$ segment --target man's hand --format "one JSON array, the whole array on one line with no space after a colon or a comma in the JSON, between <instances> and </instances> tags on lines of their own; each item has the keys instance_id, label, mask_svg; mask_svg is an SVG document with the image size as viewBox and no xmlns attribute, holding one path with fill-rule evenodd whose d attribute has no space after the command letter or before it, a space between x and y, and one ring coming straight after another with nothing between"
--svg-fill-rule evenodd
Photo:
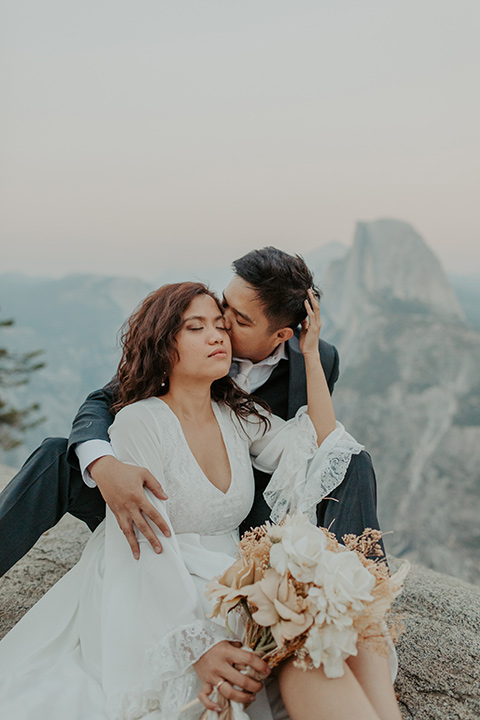
<instances>
[{"instance_id":1,"label":"man's hand","mask_svg":"<svg viewBox=\"0 0 480 720\"><path fill-rule=\"evenodd\" d=\"M162 549L161 545L156 535L146 520L147 516L167 537L171 534L168 525L161 515L145 496L144 487L148 488L160 500L168 499L159 483L147 469L123 463L112 456L103 456L90 464L88 468L91 476L97 485L105 501L114 514L131 548L134 558L138 559L140 555L139 544L134 531L134 525L142 533L152 546L156 553L160 553Z\"/></svg>"},{"instance_id":2,"label":"man's hand","mask_svg":"<svg viewBox=\"0 0 480 720\"><path fill-rule=\"evenodd\" d=\"M320 332L322 325L320 314L320 304L312 289L307 290L308 298L304 303L307 314L307 318L304 319L301 324L301 331L299 341L300 348L304 356L311 354L318 356L319 338Z\"/></svg>"},{"instance_id":3,"label":"man's hand","mask_svg":"<svg viewBox=\"0 0 480 720\"><path fill-rule=\"evenodd\" d=\"M242 673L234 665L241 668L248 665L256 671L264 678L270 674L270 668L259 656L254 653L241 649L241 643L235 642L222 641L214 646L208 651L194 664L194 668L203 685L198 697L206 709L217 710L218 706L209 697L216 685L219 691L226 699L249 705L255 698L256 693L262 689L262 683ZM234 686L241 688L237 690Z\"/></svg>"}]
</instances>

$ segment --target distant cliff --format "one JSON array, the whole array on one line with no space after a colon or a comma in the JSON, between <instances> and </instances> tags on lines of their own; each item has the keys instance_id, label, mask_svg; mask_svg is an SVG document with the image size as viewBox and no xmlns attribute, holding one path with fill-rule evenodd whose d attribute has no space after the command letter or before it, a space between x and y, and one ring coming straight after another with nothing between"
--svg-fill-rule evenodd
<instances>
[{"instance_id":1,"label":"distant cliff","mask_svg":"<svg viewBox=\"0 0 480 720\"><path fill-rule=\"evenodd\" d=\"M480 581L480 536L478 521L480 514L480 333L467 325L463 311L439 263L420 237L409 225L396 221L383 220L372 223L359 223L352 248L343 258L332 263L325 282L325 331L340 350L341 373L334 396L337 415L372 454L379 484L380 519L384 530L394 532L385 540L394 554L407 556L435 569L476 582Z\"/></svg>"}]
</instances>

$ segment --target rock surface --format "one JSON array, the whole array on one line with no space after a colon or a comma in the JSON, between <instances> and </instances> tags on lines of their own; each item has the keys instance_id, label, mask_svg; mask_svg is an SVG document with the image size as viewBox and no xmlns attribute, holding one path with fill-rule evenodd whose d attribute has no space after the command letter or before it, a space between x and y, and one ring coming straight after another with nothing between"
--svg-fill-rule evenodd
<instances>
[{"instance_id":1,"label":"rock surface","mask_svg":"<svg viewBox=\"0 0 480 720\"><path fill-rule=\"evenodd\" d=\"M42 595L78 561L90 533L86 525L67 514L57 526L43 535L28 554L0 579L0 638L39 600ZM15 472L9 468L0 464L0 491L5 486Z\"/></svg>"},{"instance_id":2,"label":"rock surface","mask_svg":"<svg viewBox=\"0 0 480 720\"><path fill-rule=\"evenodd\" d=\"M480 588L413 564L406 582L405 590L395 606L395 617L401 617L405 630L398 646L399 670L396 687L404 720L477 720L480 716ZM0 580L0 638L4 635L22 616L78 559L90 533L84 524L67 516L57 527L44 534L31 552ZM0 465L0 489L9 477L10 471ZM401 561L395 560L391 564L394 570Z\"/></svg>"},{"instance_id":3,"label":"rock surface","mask_svg":"<svg viewBox=\"0 0 480 720\"><path fill-rule=\"evenodd\" d=\"M395 605L395 615L401 617L405 630L398 645L399 672L396 687L404 720L477 720L480 716L480 588L452 577L429 570L419 565L412 564L404 592ZM399 561L390 564L395 568Z\"/></svg>"}]
</instances>

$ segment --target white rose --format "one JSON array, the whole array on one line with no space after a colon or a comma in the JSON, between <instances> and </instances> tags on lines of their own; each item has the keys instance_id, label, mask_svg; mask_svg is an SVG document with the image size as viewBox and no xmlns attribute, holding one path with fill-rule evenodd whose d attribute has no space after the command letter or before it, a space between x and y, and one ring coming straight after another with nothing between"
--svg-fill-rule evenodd
<instances>
[{"instance_id":1,"label":"white rose","mask_svg":"<svg viewBox=\"0 0 480 720\"><path fill-rule=\"evenodd\" d=\"M288 516L283 526L283 536L280 542L274 544L270 552L270 565L282 576L288 569L296 579L302 582L313 582L318 565L326 548L327 541L324 533L310 522L306 516L299 514Z\"/></svg>"},{"instance_id":2,"label":"white rose","mask_svg":"<svg viewBox=\"0 0 480 720\"><path fill-rule=\"evenodd\" d=\"M329 625L321 628L317 625L313 625L309 631L306 639L305 646L315 667L319 668L322 663L325 674L328 678L335 678L344 676L344 660L350 656L357 654L357 633L352 630L345 629L340 630L334 626Z\"/></svg>"},{"instance_id":3,"label":"white rose","mask_svg":"<svg viewBox=\"0 0 480 720\"><path fill-rule=\"evenodd\" d=\"M350 608L356 611L362 611L365 602L371 602L373 598L371 591L375 584L375 578L362 564L356 553L349 551L337 553L325 551L322 557L322 561L317 564L314 583L323 588L329 605L329 614L335 614L334 611L340 614L346 613Z\"/></svg>"}]
</instances>

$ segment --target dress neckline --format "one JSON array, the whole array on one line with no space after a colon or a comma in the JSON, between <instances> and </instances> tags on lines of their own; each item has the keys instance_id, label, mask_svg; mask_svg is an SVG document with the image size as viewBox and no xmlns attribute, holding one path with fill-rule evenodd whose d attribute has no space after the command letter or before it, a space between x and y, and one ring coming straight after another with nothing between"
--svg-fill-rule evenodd
<instances>
[{"instance_id":1,"label":"dress neckline","mask_svg":"<svg viewBox=\"0 0 480 720\"><path fill-rule=\"evenodd\" d=\"M230 473L230 481L227 489L224 491L219 488L210 480L201 467L196 458L188 442L179 418L169 405L161 397L155 396L156 400L160 401L162 405L166 407L168 412L173 416L177 424L186 447L190 455L200 472L202 476L211 487L225 497L230 491L233 484L233 468L228 447L221 422L222 414L219 405L215 401L211 400L211 405L220 433L227 457Z\"/></svg>"}]
</instances>

